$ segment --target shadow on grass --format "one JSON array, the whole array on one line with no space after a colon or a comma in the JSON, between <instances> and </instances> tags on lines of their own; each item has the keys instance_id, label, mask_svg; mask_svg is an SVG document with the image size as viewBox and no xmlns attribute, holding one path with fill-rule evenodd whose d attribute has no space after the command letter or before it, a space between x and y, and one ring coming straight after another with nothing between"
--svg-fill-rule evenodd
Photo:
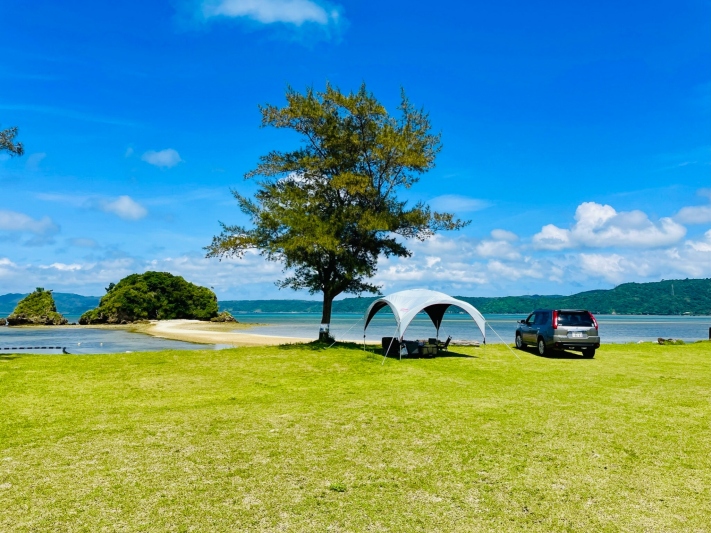
<instances>
[{"instance_id":1,"label":"shadow on grass","mask_svg":"<svg viewBox=\"0 0 711 533\"><path fill-rule=\"evenodd\" d=\"M418 360L422 360L442 358L479 358L479 356L469 354L459 353L455 351L448 351L442 352L434 356L412 355L402 355L401 359ZM373 352L379 357L383 357L383 349L377 349ZM386 358L397 360L401 358L395 355L391 355ZM362 350L362 344L361 347Z\"/></svg>"},{"instance_id":2,"label":"shadow on grass","mask_svg":"<svg viewBox=\"0 0 711 533\"><path fill-rule=\"evenodd\" d=\"M536 349L531 350L527 348L525 351L532 353L536 356L547 359L563 359L586 360L593 360L593 358L585 356L581 353L564 350L553 350L551 349L547 350L545 354L541 356Z\"/></svg>"},{"instance_id":3,"label":"shadow on grass","mask_svg":"<svg viewBox=\"0 0 711 533\"><path fill-rule=\"evenodd\" d=\"M318 341L314 341L306 343L283 344L276 347L280 350L299 351L324 351L330 349L342 349L356 351L364 351L363 343L353 342L337 342L333 344L329 344ZM402 359L417 359L452 358L479 358L475 355L465 354L450 350L451 351L441 352L435 356L409 355L403 355ZM371 345L366 345L366 351L378 357L383 357L383 352L382 348ZM390 355L387 359L400 359L398 356Z\"/></svg>"},{"instance_id":4,"label":"shadow on grass","mask_svg":"<svg viewBox=\"0 0 711 533\"><path fill-rule=\"evenodd\" d=\"M19 354L12 353L10 354L0 354L0 361L9 361L14 360L20 358Z\"/></svg>"},{"instance_id":5,"label":"shadow on grass","mask_svg":"<svg viewBox=\"0 0 711 533\"><path fill-rule=\"evenodd\" d=\"M323 351L329 349L335 349L358 350L363 351L363 344L352 342L337 342L333 344L321 342L317 340L306 343L283 344L278 346L278 349L283 350L310 351Z\"/></svg>"}]
</instances>

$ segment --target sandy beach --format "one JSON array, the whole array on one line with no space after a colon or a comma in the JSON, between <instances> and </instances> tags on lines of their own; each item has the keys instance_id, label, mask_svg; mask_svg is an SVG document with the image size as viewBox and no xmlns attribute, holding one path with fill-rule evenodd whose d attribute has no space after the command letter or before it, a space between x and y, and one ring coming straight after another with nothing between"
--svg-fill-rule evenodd
<instances>
[{"instance_id":1,"label":"sandy beach","mask_svg":"<svg viewBox=\"0 0 711 533\"><path fill-rule=\"evenodd\" d=\"M149 324L132 325L130 329L134 331L147 334L156 337L205 344L229 344L235 346L251 346L274 345L309 342L315 339L308 338L272 336L260 335L249 333L250 326L237 323L216 323L193 320L163 320L161 321L153 321ZM243 334L239 329L245 329Z\"/></svg>"}]
</instances>

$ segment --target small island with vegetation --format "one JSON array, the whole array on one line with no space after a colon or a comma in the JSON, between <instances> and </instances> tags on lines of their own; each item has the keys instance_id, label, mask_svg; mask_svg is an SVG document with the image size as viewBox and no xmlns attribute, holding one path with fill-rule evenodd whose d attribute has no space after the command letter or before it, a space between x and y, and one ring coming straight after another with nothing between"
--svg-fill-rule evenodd
<instances>
[{"instance_id":1,"label":"small island with vegetation","mask_svg":"<svg viewBox=\"0 0 711 533\"><path fill-rule=\"evenodd\" d=\"M142 274L132 274L115 284L110 284L105 295L101 299L98 307L84 313L78 322L83 325L100 324L125 324L145 320L187 319L210 320L218 316L218 306L216 294L209 289L189 282L182 277L163 272L148 271Z\"/></svg>"},{"instance_id":2,"label":"small island with vegetation","mask_svg":"<svg viewBox=\"0 0 711 533\"><path fill-rule=\"evenodd\" d=\"M8 325L12 326L31 325L64 325L68 323L68 320L58 312L52 295L52 291L42 288L38 288L21 300L17 305L12 313L6 319Z\"/></svg>"}]
</instances>

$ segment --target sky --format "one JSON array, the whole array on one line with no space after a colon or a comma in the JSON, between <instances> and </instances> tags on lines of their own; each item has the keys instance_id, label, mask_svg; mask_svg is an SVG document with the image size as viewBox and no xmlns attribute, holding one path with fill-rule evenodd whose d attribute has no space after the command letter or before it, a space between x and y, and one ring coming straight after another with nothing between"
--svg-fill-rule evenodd
<instances>
[{"instance_id":1,"label":"sky","mask_svg":"<svg viewBox=\"0 0 711 533\"><path fill-rule=\"evenodd\" d=\"M17 126L26 153L20 158L0 153L0 294L44 288L100 297L108 284L137 271L164 270L214 289L220 299L319 298L304 292L277 289L274 282L284 276L280 265L249 253L242 259L206 259L204 248L225 224L247 224L229 190L251 195L257 184L243 177L270 150L293 150L302 142L295 133L260 128L259 104L283 105L286 88L323 90L327 81L345 91L357 90L362 82L394 114L402 87L414 105L425 109L444 144L435 167L402 197L454 212L472 223L462 231L441 233L425 243L410 243L411 258L381 259L376 280L384 292L421 287L466 296L565 294L613 287L621 283L711 277L711 4L708 0L563 2L457 2L276 0L20 1L0 1L0 129Z\"/></svg>"}]
</instances>

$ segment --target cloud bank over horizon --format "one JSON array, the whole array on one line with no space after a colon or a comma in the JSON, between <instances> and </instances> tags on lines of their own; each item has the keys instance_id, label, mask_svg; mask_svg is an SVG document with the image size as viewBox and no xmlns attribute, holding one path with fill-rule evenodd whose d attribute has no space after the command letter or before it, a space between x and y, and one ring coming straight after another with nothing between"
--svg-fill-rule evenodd
<instances>
[{"instance_id":1,"label":"cloud bank over horizon","mask_svg":"<svg viewBox=\"0 0 711 533\"><path fill-rule=\"evenodd\" d=\"M378 272L373 281L386 292L419 287L426 287L458 295L481 295L556 294L578 292L592 288L608 288L627 281L640 282L679 278L711 278L711 228L693 238L685 238L686 228L664 216L654 223L643 211L618 212L612 206L583 201L578 207L569 230L548 224L532 235L524 236L499 227L481 238L460 234L439 234L424 242L410 241L408 245L412 252L411 258L381 258ZM0 256L0 284L17 292L29 290L25 285L41 284L58 289L76 291L83 294L100 292L102 287L134 272L161 270L184 276L189 281L214 288L221 299L294 299L313 298L302 292L276 289L274 282L284 276L281 264L267 261L254 251L247 253L244 259L214 260L192 253L146 258L125 253L117 258L114 251L102 256L98 244L91 240L77 238L73 244L91 251L92 259L67 262L25 263ZM49 220L0 213L0 230L43 233L56 226ZM113 205L128 218L139 215L128 197L120 197ZM554 232L545 228L556 227Z\"/></svg>"}]
</instances>

